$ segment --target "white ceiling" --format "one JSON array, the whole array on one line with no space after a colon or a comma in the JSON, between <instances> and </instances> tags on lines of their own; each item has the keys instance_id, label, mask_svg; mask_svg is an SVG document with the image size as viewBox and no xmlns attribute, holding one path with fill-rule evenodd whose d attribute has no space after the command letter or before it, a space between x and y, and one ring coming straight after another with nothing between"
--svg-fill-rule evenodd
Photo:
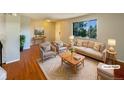
<instances>
[{"instance_id":1,"label":"white ceiling","mask_svg":"<svg viewBox=\"0 0 124 93\"><path fill-rule=\"evenodd\" d=\"M65 19L72 18L80 16L86 15L86 13L22 13L21 15L27 16L33 19L39 19L43 20L47 19L52 20L58 20Z\"/></svg>"}]
</instances>

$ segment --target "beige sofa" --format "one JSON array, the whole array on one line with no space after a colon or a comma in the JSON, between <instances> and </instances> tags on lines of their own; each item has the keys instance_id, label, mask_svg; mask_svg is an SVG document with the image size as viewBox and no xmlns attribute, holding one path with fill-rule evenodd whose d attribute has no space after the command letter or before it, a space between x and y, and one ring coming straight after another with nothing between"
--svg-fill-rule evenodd
<instances>
[{"instance_id":1,"label":"beige sofa","mask_svg":"<svg viewBox=\"0 0 124 93\"><path fill-rule=\"evenodd\" d=\"M74 47L76 51L77 52L82 54L93 58L98 60L103 61L105 62L106 60L106 48L104 43L97 42L89 40L87 40L77 39L75 44Z\"/></svg>"}]
</instances>

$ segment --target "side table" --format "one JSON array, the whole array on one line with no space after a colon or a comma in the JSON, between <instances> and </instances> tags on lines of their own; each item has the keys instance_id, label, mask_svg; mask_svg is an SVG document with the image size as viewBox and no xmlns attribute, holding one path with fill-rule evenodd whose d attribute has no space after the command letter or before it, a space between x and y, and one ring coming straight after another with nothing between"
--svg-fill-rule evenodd
<instances>
[{"instance_id":1,"label":"side table","mask_svg":"<svg viewBox=\"0 0 124 93\"><path fill-rule=\"evenodd\" d=\"M107 57L106 64L114 64L114 63L116 59L117 52L116 51L110 52L112 51L107 50Z\"/></svg>"}]
</instances>

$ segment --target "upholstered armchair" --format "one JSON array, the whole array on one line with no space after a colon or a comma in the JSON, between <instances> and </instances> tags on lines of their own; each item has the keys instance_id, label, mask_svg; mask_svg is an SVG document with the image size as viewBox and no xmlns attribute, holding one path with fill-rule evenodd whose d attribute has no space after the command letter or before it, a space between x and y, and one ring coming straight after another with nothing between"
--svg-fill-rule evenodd
<instances>
[{"instance_id":1,"label":"upholstered armchair","mask_svg":"<svg viewBox=\"0 0 124 93\"><path fill-rule=\"evenodd\" d=\"M51 43L56 47L56 50L58 54L63 52L66 51L67 51L68 47L67 49L67 44L66 44L61 41L57 41L59 42L55 41Z\"/></svg>"},{"instance_id":2,"label":"upholstered armchair","mask_svg":"<svg viewBox=\"0 0 124 93\"><path fill-rule=\"evenodd\" d=\"M42 62L47 59L53 57L55 57L57 53L56 52L56 48L49 42L47 41L41 44L40 45L41 54L41 58Z\"/></svg>"},{"instance_id":3,"label":"upholstered armchair","mask_svg":"<svg viewBox=\"0 0 124 93\"><path fill-rule=\"evenodd\" d=\"M121 66L120 67L120 69L105 69L104 70L103 65L107 65L108 64L100 63L98 64L97 69L97 79L110 80L124 80L124 62L120 61L121 60L116 60L114 64L117 65Z\"/></svg>"}]
</instances>

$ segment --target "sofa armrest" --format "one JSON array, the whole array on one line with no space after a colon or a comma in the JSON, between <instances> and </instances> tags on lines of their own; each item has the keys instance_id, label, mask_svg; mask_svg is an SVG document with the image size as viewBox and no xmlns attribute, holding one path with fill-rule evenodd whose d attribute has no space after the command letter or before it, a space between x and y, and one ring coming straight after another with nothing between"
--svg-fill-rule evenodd
<instances>
[{"instance_id":1,"label":"sofa armrest","mask_svg":"<svg viewBox=\"0 0 124 93\"><path fill-rule=\"evenodd\" d=\"M42 47L40 47L40 52L41 56L44 56L44 51Z\"/></svg>"},{"instance_id":2,"label":"sofa armrest","mask_svg":"<svg viewBox=\"0 0 124 93\"><path fill-rule=\"evenodd\" d=\"M51 44L56 47L57 47L57 43L56 42L52 42Z\"/></svg>"},{"instance_id":3,"label":"sofa armrest","mask_svg":"<svg viewBox=\"0 0 124 93\"><path fill-rule=\"evenodd\" d=\"M55 52L57 51L56 47L52 45L51 46L51 50Z\"/></svg>"},{"instance_id":4,"label":"sofa armrest","mask_svg":"<svg viewBox=\"0 0 124 93\"><path fill-rule=\"evenodd\" d=\"M40 47L40 53L42 62L43 62L44 56L44 51L42 47Z\"/></svg>"},{"instance_id":5,"label":"sofa armrest","mask_svg":"<svg viewBox=\"0 0 124 93\"><path fill-rule=\"evenodd\" d=\"M63 47L68 47L69 44L65 43L63 43Z\"/></svg>"},{"instance_id":6,"label":"sofa armrest","mask_svg":"<svg viewBox=\"0 0 124 93\"><path fill-rule=\"evenodd\" d=\"M102 56L104 63L106 60L107 53L106 55L106 53L107 49L104 49L102 52Z\"/></svg>"}]
</instances>

